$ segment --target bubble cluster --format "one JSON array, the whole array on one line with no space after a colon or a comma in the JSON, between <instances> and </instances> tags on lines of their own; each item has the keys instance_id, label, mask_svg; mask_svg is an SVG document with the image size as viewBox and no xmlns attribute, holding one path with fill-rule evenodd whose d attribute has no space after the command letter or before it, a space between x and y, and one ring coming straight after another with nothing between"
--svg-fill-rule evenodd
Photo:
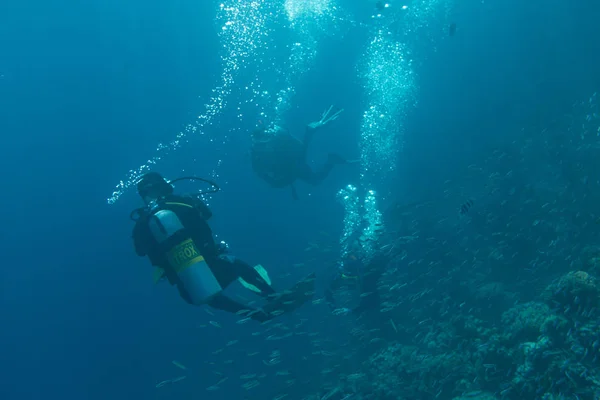
<instances>
[{"instance_id":1,"label":"bubble cluster","mask_svg":"<svg viewBox=\"0 0 600 400\"><path fill-rule=\"evenodd\" d=\"M443 27L447 27L447 21L454 4L454 0L416 0L411 5L403 8L401 13L396 13L396 18L402 18L404 28L400 33L410 41L417 37L421 38L423 36L435 41L439 38L439 30Z\"/></svg>"},{"instance_id":2,"label":"bubble cluster","mask_svg":"<svg viewBox=\"0 0 600 400\"><path fill-rule=\"evenodd\" d=\"M367 260L371 259L377 250L378 240L383 227L382 215L378 207L376 192L372 190L369 190L366 195L363 204L363 213L364 227L362 230L362 234L360 238L361 246L363 250L365 259Z\"/></svg>"},{"instance_id":3,"label":"bubble cluster","mask_svg":"<svg viewBox=\"0 0 600 400\"><path fill-rule=\"evenodd\" d=\"M416 80L412 60L412 43L416 37L425 36L430 38L434 37L431 26L438 23L445 24L452 4L451 0L416 0L409 5L385 7L379 14L373 16L376 28L359 65L359 74L364 84L366 107L362 117L360 132L361 185L365 188L384 185L389 174L396 169L398 156L403 151L404 137L404 121L408 111L416 102ZM355 206L360 202L357 190L349 192L347 188L340 191L344 194L339 197L345 208L344 230L341 235L342 259L348 251L346 241L361 231L361 243L366 259L373 255L378 232L383 229L381 214L377 207L376 193L372 190L367 190L362 207ZM403 26L401 33L394 28L399 25Z\"/></svg>"},{"instance_id":4,"label":"bubble cluster","mask_svg":"<svg viewBox=\"0 0 600 400\"><path fill-rule=\"evenodd\" d=\"M425 36L430 38L437 37L437 28L445 25L452 5L452 0L417 0L408 5L399 6L393 5L374 17L377 27L363 56L363 61L359 67L359 73L364 83L366 104L361 127L361 144L362 178L369 186L374 184L375 177L384 177L396 168L397 157L403 151L404 137L404 122L407 112L416 102L416 80L412 61L415 39Z\"/></svg>"},{"instance_id":5,"label":"bubble cluster","mask_svg":"<svg viewBox=\"0 0 600 400\"><path fill-rule=\"evenodd\" d=\"M221 135L206 129L217 122L217 118L235 98L238 103L230 105L235 109L237 121L243 122L250 114L280 124L284 113L289 109L297 81L301 75L311 68L316 57L318 40L321 34L336 32L332 27L341 18L334 0L287 0L283 3L264 0L227 0L219 4L216 18L221 46L220 57L223 69L204 111L169 142L158 145L154 156L136 169L130 170L125 179L119 182L111 196L107 200L109 204L113 204L148 171L166 156L192 140L200 137L214 146L219 144L225 147L229 141L229 135L233 130ZM280 42L287 29L291 31L292 40L284 44ZM218 177L217 171L223 160L218 161L210 177Z\"/></svg>"},{"instance_id":6,"label":"bubble cluster","mask_svg":"<svg viewBox=\"0 0 600 400\"><path fill-rule=\"evenodd\" d=\"M342 260L346 258L350 251L355 251L355 243L360 244L361 253L360 255L363 260L367 261L372 258L376 251L377 239L383 227L382 215L378 208L376 194L374 190L369 190L364 197L364 201L361 202L361 196L357 187L349 184L338 192L337 197L340 202L344 207L344 215L342 236L340 242L341 252L340 257Z\"/></svg>"},{"instance_id":7,"label":"bubble cluster","mask_svg":"<svg viewBox=\"0 0 600 400\"><path fill-rule=\"evenodd\" d=\"M341 259L345 259L351 249L353 240L355 233L360 229L362 222L362 213L360 200L355 186L351 185L348 185L337 193L337 198L344 208L343 228L340 240L340 251Z\"/></svg>"},{"instance_id":8,"label":"bubble cluster","mask_svg":"<svg viewBox=\"0 0 600 400\"><path fill-rule=\"evenodd\" d=\"M402 123L408 107L414 103L415 97L415 82L410 55L406 45L396 41L388 31L379 29L369 45L364 57L365 61L361 67L365 90L365 95L367 106L362 118L360 144L362 168L362 179L371 184L375 177L395 170L397 153L403 149L403 128Z\"/></svg>"},{"instance_id":9,"label":"bubble cluster","mask_svg":"<svg viewBox=\"0 0 600 400\"><path fill-rule=\"evenodd\" d=\"M285 0L284 6L288 19L292 24L301 23L306 23L307 20L312 19L317 19L321 17L330 15L333 8L335 8L334 0Z\"/></svg>"},{"instance_id":10,"label":"bubble cluster","mask_svg":"<svg viewBox=\"0 0 600 400\"><path fill-rule=\"evenodd\" d=\"M316 57L319 40L323 35L333 33L340 17L340 12L334 0L286 0L284 4L285 13L294 39L292 43L287 45L289 57L286 61L286 71L284 75L285 87L278 91L276 100L274 122L281 123L285 112L291 107L291 99L296 91L295 86L301 76L312 68Z\"/></svg>"},{"instance_id":11,"label":"bubble cluster","mask_svg":"<svg viewBox=\"0 0 600 400\"><path fill-rule=\"evenodd\" d=\"M206 141L211 142L220 141L224 142L228 140L227 135L219 136L215 133L208 134L204 128L212 125L228 104L229 99L236 84L238 76L249 69L254 68L265 61L265 56L271 49L271 40L270 36L272 28L268 23L268 18L273 15L272 5L265 0L228 0L221 3L218 7L216 22L220 28L218 34L222 48L220 56L223 68L217 86L212 90L212 94L208 102L204 107L204 112L199 115L194 122L187 124L184 129L177 134L173 140L167 143L159 143L154 156L136 169L130 170L125 179L119 182L111 196L107 200L109 204L113 204L148 171L166 156L181 147L184 142L188 142L191 136L203 136ZM251 94L245 98L245 103L253 103L265 94L256 78L242 88Z\"/></svg>"}]
</instances>

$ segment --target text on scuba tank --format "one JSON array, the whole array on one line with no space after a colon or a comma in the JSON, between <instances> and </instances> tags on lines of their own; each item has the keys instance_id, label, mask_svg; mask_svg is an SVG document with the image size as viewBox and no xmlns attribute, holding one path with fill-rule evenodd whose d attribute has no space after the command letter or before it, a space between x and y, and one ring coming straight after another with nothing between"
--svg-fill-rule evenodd
<instances>
[{"instance_id":1,"label":"text on scuba tank","mask_svg":"<svg viewBox=\"0 0 600 400\"><path fill-rule=\"evenodd\" d=\"M174 268L176 272L178 272L196 263L205 260L199 252L192 239L188 239L176 245L169 251L168 258L170 266Z\"/></svg>"}]
</instances>

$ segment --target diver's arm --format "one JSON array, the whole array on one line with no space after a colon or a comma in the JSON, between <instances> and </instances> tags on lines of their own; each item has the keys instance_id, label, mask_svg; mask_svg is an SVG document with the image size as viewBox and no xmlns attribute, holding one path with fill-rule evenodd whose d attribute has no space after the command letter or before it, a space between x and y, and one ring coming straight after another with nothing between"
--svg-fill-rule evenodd
<instances>
[{"instance_id":1,"label":"diver's arm","mask_svg":"<svg viewBox=\"0 0 600 400\"><path fill-rule=\"evenodd\" d=\"M132 234L132 238L134 246L135 251L138 256L142 257L146 256L148 252L147 249L147 243L144 237L141 224L138 222L135 226Z\"/></svg>"},{"instance_id":2,"label":"diver's arm","mask_svg":"<svg viewBox=\"0 0 600 400\"><path fill-rule=\"evenodd\" d=\"M157 252L157 244L149 230L147 224L138 222L134 229L132 237L135 251L138 256L143 257L147 256L150 261L151 265L163 268L167 261Z\"/></svg>"}]
</instances>

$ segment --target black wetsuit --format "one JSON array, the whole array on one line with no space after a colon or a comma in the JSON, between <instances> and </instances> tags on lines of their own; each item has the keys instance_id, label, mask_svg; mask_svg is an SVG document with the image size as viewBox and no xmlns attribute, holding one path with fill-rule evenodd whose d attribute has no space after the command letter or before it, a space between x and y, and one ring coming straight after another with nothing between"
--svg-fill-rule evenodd
<instances>
[{"instance_id":1,"label":"black wetsuit","mask_svg":"<svg viewBox=\"0 0 600 400\"><path fill-rule=\"evenodd\" d=\"M371 260L367 266L363 266L361 261L357 259L345 267L347 272L338 271L330 283L325 292L325 297L329 306L333 311L336 307L336 303L334 297L336 291L344 289L357 290L360 295L359 305L351 310L353 314L361 314L366 311L374 309L380 306L381 300L378 290L378 282L384 271L387 265L387 260L384 256L377 255Z\"/></svg>"},{"instance_id":2,"label":"black wetsuit","mask_svg":"<svg viewBox=\"0 0 600 400\"><path fill-rule=\"evenodd\" d=\"M170 195L159 202L159 209L173 211L184 226L185 235L192 239L220 285L224 289L240 277L260 290L259 294L266 297L275 293L274 289L265 281L255 269L243 261L230 255L223 254L219 246L214 242L212 231L207 221L212 215L210 209L199 199L194 197ZM145 213L136 223L132 235L136 253L140 256L148 256L152 264L163 269L166 277L171 284L177 286L182 298L191 304L190 298L177 274L169 265L166 254L168 249L162 248L152 235L148 222L151 214ZM213 297L209 303L212 307L233 313L252 308L237 302L222 294ZM252 315L253 319L266 320L267 316L257 312Z\"/></svg>"},{"instance_id":3,"label":"black wetsuit","mask_svg":"<svg viewBox=\"0 0 600 400\"><path fill-rule=\"evenodd\" d=\"M312 185L318 185L326 178L336 164L340 164L346 161L334 154L330 154L327 161L322 167L314 172L307 162L307 155L308 147L313 138L316 129L307 126L303 142L299 140L286 131L273 134L263 133L253 140L251 155L253 169L258 176L274 188L282 188L292 185L297 179Z\"/></svg>"}]
</instances>

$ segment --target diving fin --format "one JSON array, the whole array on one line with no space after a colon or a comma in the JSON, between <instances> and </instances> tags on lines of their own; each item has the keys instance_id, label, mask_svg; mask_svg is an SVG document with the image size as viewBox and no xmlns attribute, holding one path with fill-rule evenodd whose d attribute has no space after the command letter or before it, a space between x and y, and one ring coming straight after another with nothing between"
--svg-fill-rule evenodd
<instances>
[{"instance_id":1,"label":"diving fin","mask_svg":"<svg viewBox=\"0 0 600 400\"><path fill-rule=\"evenodd\" d=\"M268 274L268 271L260 264L259 264L254 267L254 268L259 274L267 283L270 287L272 284L272 282Z\"/></svg>"},{"instance_id":2,"label":"diving fin","mask_svg":"<svg viewBox=\"0 0 600 400\"><path fill-rule=\"evenodd\" d=\"M290 289L272 296L267 304L261 309L265 312L271 315L275 316L295 310L314 297L315 289L315 273L312 273L297 283Z\"/></svg>"},{"instance_id":3,"label":"diving fin","mask_svg":"<svg viewBox=\"0 0 600 400\"><path fill-rule=\"evenodd\" d=\"M165 272L164 269L157 267L155 267L153 273L153 282L156 284L160 282L164 277L165 276Z\"/></svg>"},{"instance_id":4,"label":"diving fin","mask_svg":"<svg viewBox=\"0 0 600 400\"><path fill-rule=\"evenodd\" d=\"M272 282L269 276L267 271L262 265L258 264L254 268L262 278L266 281L269 286L271 286ZM247 282L241 278L238 278L238 279L242 285L248 289L257 293L261 293L261 290L260 290L255 286Z\"/></svg>"}]
</instances>

